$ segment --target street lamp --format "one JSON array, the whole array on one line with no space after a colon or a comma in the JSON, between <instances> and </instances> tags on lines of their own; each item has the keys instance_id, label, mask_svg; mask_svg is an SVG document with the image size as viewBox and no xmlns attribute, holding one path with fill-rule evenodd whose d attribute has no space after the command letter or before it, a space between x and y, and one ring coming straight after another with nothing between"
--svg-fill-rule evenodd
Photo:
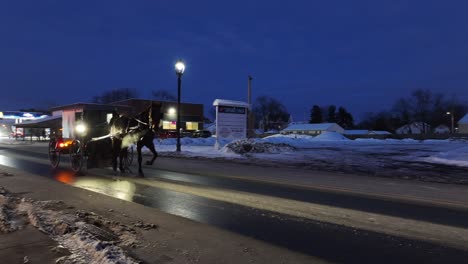
<instances>
[{"instance_id":1,"label":"street lamp","mask_svg":"<svg viewBox=\"0 0 468 264\"><path fill-rule=\"evenodd\" d=\"M180 136L180 109L181 89L181 78L185 70L185 65L183 61L182 60L178 60L175 65L175 71L178 78L178 92L177 111L176 109L177 115L176 125L177 135L177 140L176 151L179 152L181 151Z\"/></svg>"},{"instance_id":2,"label":"street lamp","mask_svg":"<svg viewBox=\"0 0 468 264\"><path fill-rule=\"evenodd\" d=\"M452 112L448 112L445 114L450 115L451 115L451 132L453 135L454 131L454 116Z\"/></svg>"}]
</instances>

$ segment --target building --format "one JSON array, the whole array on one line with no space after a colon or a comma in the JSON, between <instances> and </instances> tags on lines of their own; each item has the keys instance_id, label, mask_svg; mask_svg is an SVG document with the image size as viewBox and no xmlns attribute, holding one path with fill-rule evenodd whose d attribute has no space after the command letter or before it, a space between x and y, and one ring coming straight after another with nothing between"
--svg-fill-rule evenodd
<instances>
[{"instance_id":1,"label":"building","mask_svg":"<svg viewBox=\"0 0 468 264\"><path fill-rule=\"evenodd\" d=\"M23 130L19 125L24 122L28 122L32 121L41 120L48 117L47 113L41 112L36 112L14 111L0 111L0 135L5 136L9 135L13 132L14 135L19 134L22 136L25 134Z\"/></svg>"},{"instance_id":2,"label":"building","mask_svg":"<svg viewBox=\"0 0 468 264\"><path fill-rule=\"evenodd\" d=\"M433 133L436 134L449 134L450 132L450 128L446 125L442 125L444 124L440 125L435 128L434 129Z\"/></svg>"},{"instance_id":3,"label":"building","mask_svg":"<svg viewBox=\"0 0 468 264\"><path fill-rule=\"evenodd\" d=\"M351 136L365 136L369 134L370 130L345 130L344 135Z\"/></svg>"},{"instance_id":4,"label":"building","mask_svg":"<svg viewBox=\"0 0 468 264\"><path fill-rule=\"evenodd\" d=\"M426 123L422 122L413 122L415 123L408 124L401 127L396 130L396 134L425 134L430 132L431 130L430 125Z\"/></svg>"},{"instance_id":5,"label":"building","mask_svg":"<svg viewBox=\"0 0 468 264\"><path fill-rule=\"evenodd\" d=\"M388 131L371 130L370 130L369 133L369 135L392 135L392 133Z\"/></svg>"},{"instance_id":6,"label":"building","mask_svg":"<svg viewBox=\"0 0 468 264\"><path fill-rule=\"evenodd\" d=\"M345 130L342 127L335 123L318 123L316 124L292 124L285 128L286 129L281 130L281 134L303 134L315 136L316 135L322 134L324 132L336 132L342 134L344 134Z\"/></svg>"},{"instance_id":7,"label":"building","mask_svg":"<svg viewBox=\"0 0 468 264\"><path fill-rule=\"evenodd\" d=\"M387 131L369 130L345 130L344 135L350 136L354 136L358 137L360 136L377 135L389 135L393 134Z\"/></svg>"},{"instance_id":8,"label":"building","mask_svg":"<svg viewBox=\"0 0 468 264\"><path fill-rule=\"evenodd\" d=\"M457 133L468 134L468 114L466 114L463 118L458 121L458 128Z\"/></svg>"},{"instance_id":9,"label":"building","mask_svg":"<svg viewBox=\"0 0 468 264\"><path fill-rule=\"evenodd\" d=\"M74 123L77 113L81 113L85 108L87 112L96 112L91 115L93 119L93 123L99 124L109 122L112 116L114 110L121 114L125 114L130 116L134 116L146 110L152 105L160 106L163 114L160 124L162 130L176 130L176 124L177 116L176 112L177 106L177 102L169 102L138 99L129 99L108 104L82 103L77 103L55 107L51 109L52 116L45 118L22 123L17 125L19 127L33 129L46 129L49 131L60 131L65 136L72 137L73 131L67 131L71 127L65 124ZM181 103L181 128L184 130L193 131L203 129L203 104Z\"/></svg>"},{"instance_id":10,"label":"building","mask_svg":"<svg viewBox=\"0 0 468 264\"><path fill-rule=\"evenodd\" d=\"M160 124L162 129L168 131L172 130L176 130L176 126L177 114L176 110L177 108L177 102L163 101L157 101L141 99L130 99L112 103L112 105L129 106L132 110L133 114L141 112L147 109L151 103L160 105L163 116ZM203 129L204 119L204 109L203 104L185 103L181 103L180 106L181 113L180 114L180 127L184 130L190 131L201 130Z\"/></svg>"}]
</instances>

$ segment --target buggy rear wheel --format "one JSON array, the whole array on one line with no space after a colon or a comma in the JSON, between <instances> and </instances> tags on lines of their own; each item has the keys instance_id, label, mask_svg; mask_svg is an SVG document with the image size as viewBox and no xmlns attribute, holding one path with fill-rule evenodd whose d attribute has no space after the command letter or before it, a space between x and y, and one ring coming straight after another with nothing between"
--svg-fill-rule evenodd
<instances>
[{"instance_id":1,"label":"buggy rear wheel","mask_svg":"<svg viewBox=\"0 0 468 264\"><path fill-rule=\"evenodd\" d=\"M81 171L83 164L84 157L82 149L81 142L78 140L74 140L70 146L69 148L70 156L71 168L73 172L78 173Z\"/></svg>"},{"instance_id":2,"label":"buggy rear wheel","mask_svg":"<svg viewBox=\"0 0 468 264\"><path fill-rule=\"evenodd\" d=\"M60 162L60 151L58 148L57 150L56 141L55 139L51 139L49 142L48 153L49 160L52 168L57 168Z\"/></svg>"}]
</instances>

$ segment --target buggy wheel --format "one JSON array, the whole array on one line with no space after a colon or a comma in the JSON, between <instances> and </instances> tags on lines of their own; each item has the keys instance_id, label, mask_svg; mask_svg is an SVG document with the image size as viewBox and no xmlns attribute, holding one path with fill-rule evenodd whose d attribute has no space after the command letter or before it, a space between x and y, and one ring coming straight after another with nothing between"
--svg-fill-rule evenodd
<instances>
[{"instance_id":1,"label":"buggy wheel","mask_svg":"<svg viewBox=\"0 0 468 264\"><path fill-rule=\"evenodd\" d=\"M126 165L127 167L131 166L133 161L134 155L134 151L133 146L129 146L127 150L127 153L125 158L126 160L125 159Z\"/></svg>"},{"instance_id":2,"label":"buggy wheel","mask_svg":"<svg viewBox=\"0 0 468 264\"><path fill-rule=\"evenodd\" d=\"M74 140L70 146L69 148L70 154L71 170L72 168L73 172L78 173L80 172L83 165L83 162L84 158L82 150L81 143L79 140Z\"/></svg>"},{"instance_id":3,"label":"buggy wheel","mask_svg":"<svg viewBox=\"0 0 468 264\"><path fill-rule=\"evenodd\" d=\"M52 168L57 168L60 162L60 149L59 151L56 147L56 141L55 139L51 139L49 142L48 155L50 163Z\"/></svg>"}]
</instances>

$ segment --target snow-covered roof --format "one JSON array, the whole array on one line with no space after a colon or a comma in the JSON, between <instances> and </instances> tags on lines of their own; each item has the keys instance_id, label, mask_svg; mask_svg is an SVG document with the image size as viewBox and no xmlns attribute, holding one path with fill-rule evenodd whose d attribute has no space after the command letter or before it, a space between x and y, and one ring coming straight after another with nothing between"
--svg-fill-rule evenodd
<instances>
[{"instance_id":1,"label":"snow-covered roof","mask_svg":"<svg viewBox=\"0 0 468 264\"><path fill-rule=\"evenodd\" d=\"M435 128L433 129L448 129L450 128L446 125L444 124L440 124L442 125L439 125Z\"/></svg>"},{"instance_id":2,"label":"snow-covered roof","mask_svg":"<svg viewBox=\"0 0 468 264\"><path fill-rule=\"evenodd\" d=\"M344 134L347 135L367 135L369 132L369 130L345 130Z\"/></svg>"},{"instance_id":3,"label":"snow-covered roof","mask_svg":"<svg viewBox=\"0 0 468 264\"><path fill-rule=\"evenodd\" d=\"M390 135L391 133L387 131L382 131L373 130L369 131L369 134L382 135Z\"/></svg>"},{"instance_id":4,"label":"snow-covered roof","mask_svg":"<svg viewBox=\"0 0 468 264\"><path fill-rule=\"evenodd\" d=\"M57 125L61 124L61 120L62 116L56 116L58 115L54 116L48 116L44 118L28 121L23 121L22 123L16 124L17 127L21 127L40 128L44 128L57 127Z\"/></svg>"},{"instance_id":5,"label":"snow-covered roof","mask_svg":"<svg viewBox=\"0 0 468 264\"><path fill-rule=\"evenodd\" d=\"M426 123L422 122L413 122L413 123L405 125L397 129L396 132L398 134L420 134L422 133L430 130L430 125Z\"/></svg>"},{"instance_id":6,"label":"snow-covered roof","mask_svg":"<svg viewBox=\"0 0 468 264\"><path fill-rule=\"evenodd\" d=\"M326 130L332 127L333 126L339 126L335 123L316 123L312 124L293 124L282 130L285 131L302 131L313 130L317 130L321 131Z\"/></svg>"},{"instance_id":7,"label":"snow-covered roof","mask_svg":"<svg viewBox=\"0 0 468 264\"><path fill-rule=\"evenodd\" d=\"M242 107L250 108L250 106L248 103L240 101L227 100L223 99L217 99L213 102L213 106L217 106L220 105L225 106Z\"/></svg>"},{"instance_id":8,"label":"snow-covered roof","mask_svg":"<svg viewBox=\"0 0 468 264\"><path fill-rule=\"evenodd\" d=\"M461 119L458 121L458 124L468 124L468 114L464 114L466 115Z\"/></svg>"}]
</instances>

